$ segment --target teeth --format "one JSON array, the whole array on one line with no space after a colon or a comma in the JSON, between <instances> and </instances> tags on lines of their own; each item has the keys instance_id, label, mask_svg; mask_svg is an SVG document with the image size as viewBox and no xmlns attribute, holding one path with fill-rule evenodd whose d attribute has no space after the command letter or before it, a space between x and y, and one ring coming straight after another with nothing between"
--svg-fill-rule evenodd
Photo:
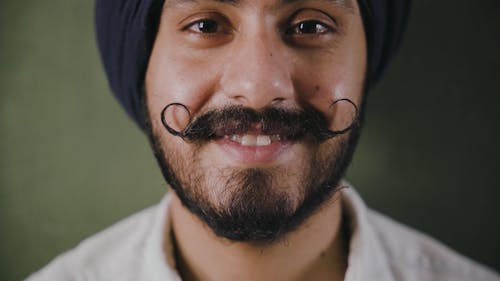
<instances>
[{"instance_id":1,"label":"teeth","mask_svg":"<svg viewBox=\"0 0 500 281\"><path fill-rule=\"evenodd\" d=\"M258 137L257 135L256 145L259 146L263 146L271 144L271 140L270 136L264 135L259 135Z\"/></svg>"},{"instance_id":2,"label":"teeth","mask_svg":"<svg viewBox=\"0 0 500 281\"><path fill-rule=\"evenodd\" d=\"M257 143L257 136L251 135L243 135L241 139L241 145L246 146L255 146Z\"/></svg>"},{"instance_id":3,"label":"teeth","mask_svg":"<svg viewBox=\"0 0 500 281\"><path fill-rule=\"evenodd\" d=\"M264 146L269 145L273 142L278 141L282 140L281 139L279 135L252 135L247 134L243 135L238 135L224 136L224 138L229 139L232 141L237 142L244 146Z\"/></svg>"}]
</instances>

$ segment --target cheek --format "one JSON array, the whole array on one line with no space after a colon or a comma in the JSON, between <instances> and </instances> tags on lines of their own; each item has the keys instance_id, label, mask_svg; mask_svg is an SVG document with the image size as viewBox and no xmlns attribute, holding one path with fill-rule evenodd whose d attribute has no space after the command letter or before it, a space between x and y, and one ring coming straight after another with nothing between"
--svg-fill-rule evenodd
<instances>
[{"instance_id":1,"label":"cheek","mask_svg":"<svg viewBox=\"0 0 500 281\"><path fill-rule=\"evenodd\" d=\"M347 102L339 102L332 106L335 101L342 99L348 99L354 103L359 110L362 101L363 95L365 71L366 62L362 52L350 50L346 48L345 51L339 50L335 53L318 62L312 63L305 60L297 70L294 76L296 78L294 82L300 103L308 105L322 112L325 117L332 121L332 130L340 130L350 125L356 112L356 108Z\"/></svg>"},{"instance_id":2,"label":"cheek","mask_svg":"<svg viewBox=\"0 0 500 281\"><path fill-rule=\"evenodd\" d=\"M193 116L197 114L210 98L217 80L219 70L217 64L213 63L212 59L200 59L184 51L179 51L173 50L168 46L162 47L161 44L153 50L146 75L146 91L149 109L152 120L159 121L161 112L168 104L175 103L179 103L185 105Z\"/></svg>"},{"instance_id":3,"label":"cheek","mask_svg":"<svg viewBox=\"0 0 500 281\"><path fill-rule=\"evenodd\" d=\"M313 73L308 73L304 72L301 76L304 78L302 83L298 83L297 87L299 98L301 103L306 104L322 112L324 116L331 120L337 120L345 114L350 115L355 112L355 108L348 102L339 102L334 105L334 102L343 99L349 99L359 108L361 103L363 90L363 80L352 78L357 77L363 74L351 74L347 71L342 71L335 68L323 72Z\"/></svg>"}]
</instances>

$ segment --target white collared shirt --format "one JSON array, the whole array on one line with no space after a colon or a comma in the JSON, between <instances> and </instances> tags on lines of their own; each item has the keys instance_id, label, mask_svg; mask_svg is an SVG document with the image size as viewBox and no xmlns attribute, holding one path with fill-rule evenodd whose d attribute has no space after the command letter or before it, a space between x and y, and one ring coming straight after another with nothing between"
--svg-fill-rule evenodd
<instances>
[{"instance_id":1,"label":"white collared shirt","mask_svg":"<svg viewBox=\"0 0 500 281\"><path fill-rule=\"evenodd\" d=\"M492 271L458 254L429 237L419 233L367 208L363 201L353 188L349 187L342 190L344 211L346 212L351 230L348 265L344 281L424 281L428 280L451 281L500 281L500 277ZM159 204L144 210L121 221L107 229L83 241L75 248L57 257L46 267L29 277L27 281L171 281L181 281L176 270L172 243L169 239L170 225L168 211L171 197L168 193Z\"/></svg>"}]
</instances>

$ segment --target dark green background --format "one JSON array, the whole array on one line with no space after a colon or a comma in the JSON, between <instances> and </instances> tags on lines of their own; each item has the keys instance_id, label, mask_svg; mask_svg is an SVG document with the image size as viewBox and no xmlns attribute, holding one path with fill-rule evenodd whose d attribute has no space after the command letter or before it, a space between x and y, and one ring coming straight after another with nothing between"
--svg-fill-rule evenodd
<instances>
[{"instance_id":1,"label":"dark green background","mask_svg":"<svg viewBox=\"0 0 500 281\"><path fill-rule=\"evenodd\" d=\"M99 60L94 41L92 10L92 0L5 1L1 0L0 8L0 279L6 281L22 279L61 252L76 245L79 241L129 214L158 201L166 188L150 152L145 138L125 115L110 94ZM398 57L369 100L367 121L360 145L349 173L349 178L372 207L437 238L458 251L496 269L500 270L500 218L498 167L500 133L498 123L500 92L500 1L417 0L405 42Z\"/></svg>"}]
</instances>

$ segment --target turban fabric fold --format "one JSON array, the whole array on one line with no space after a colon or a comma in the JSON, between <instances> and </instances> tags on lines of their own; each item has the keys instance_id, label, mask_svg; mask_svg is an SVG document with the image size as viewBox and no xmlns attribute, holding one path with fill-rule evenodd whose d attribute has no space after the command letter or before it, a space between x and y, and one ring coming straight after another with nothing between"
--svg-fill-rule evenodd
<instances>
[{"instance_id":1,"label":"turban fabric fold","mask_svg":"<svg viewBox=\"0 0 500 281\"><path fill-rule=\"evenodd\" d=\"M145 130L145 118L141 102L141 97L144 93L144 79L149 59L157 32L164 0L96 0L95 7L95 20L98 46L107 77L112 91L127 112L141 128ZM369 88L378 80L399 46L408 18L411 0L358 0L364 24L368 49L368 65L367 80Z\"/></svg>"}]
</instances>

